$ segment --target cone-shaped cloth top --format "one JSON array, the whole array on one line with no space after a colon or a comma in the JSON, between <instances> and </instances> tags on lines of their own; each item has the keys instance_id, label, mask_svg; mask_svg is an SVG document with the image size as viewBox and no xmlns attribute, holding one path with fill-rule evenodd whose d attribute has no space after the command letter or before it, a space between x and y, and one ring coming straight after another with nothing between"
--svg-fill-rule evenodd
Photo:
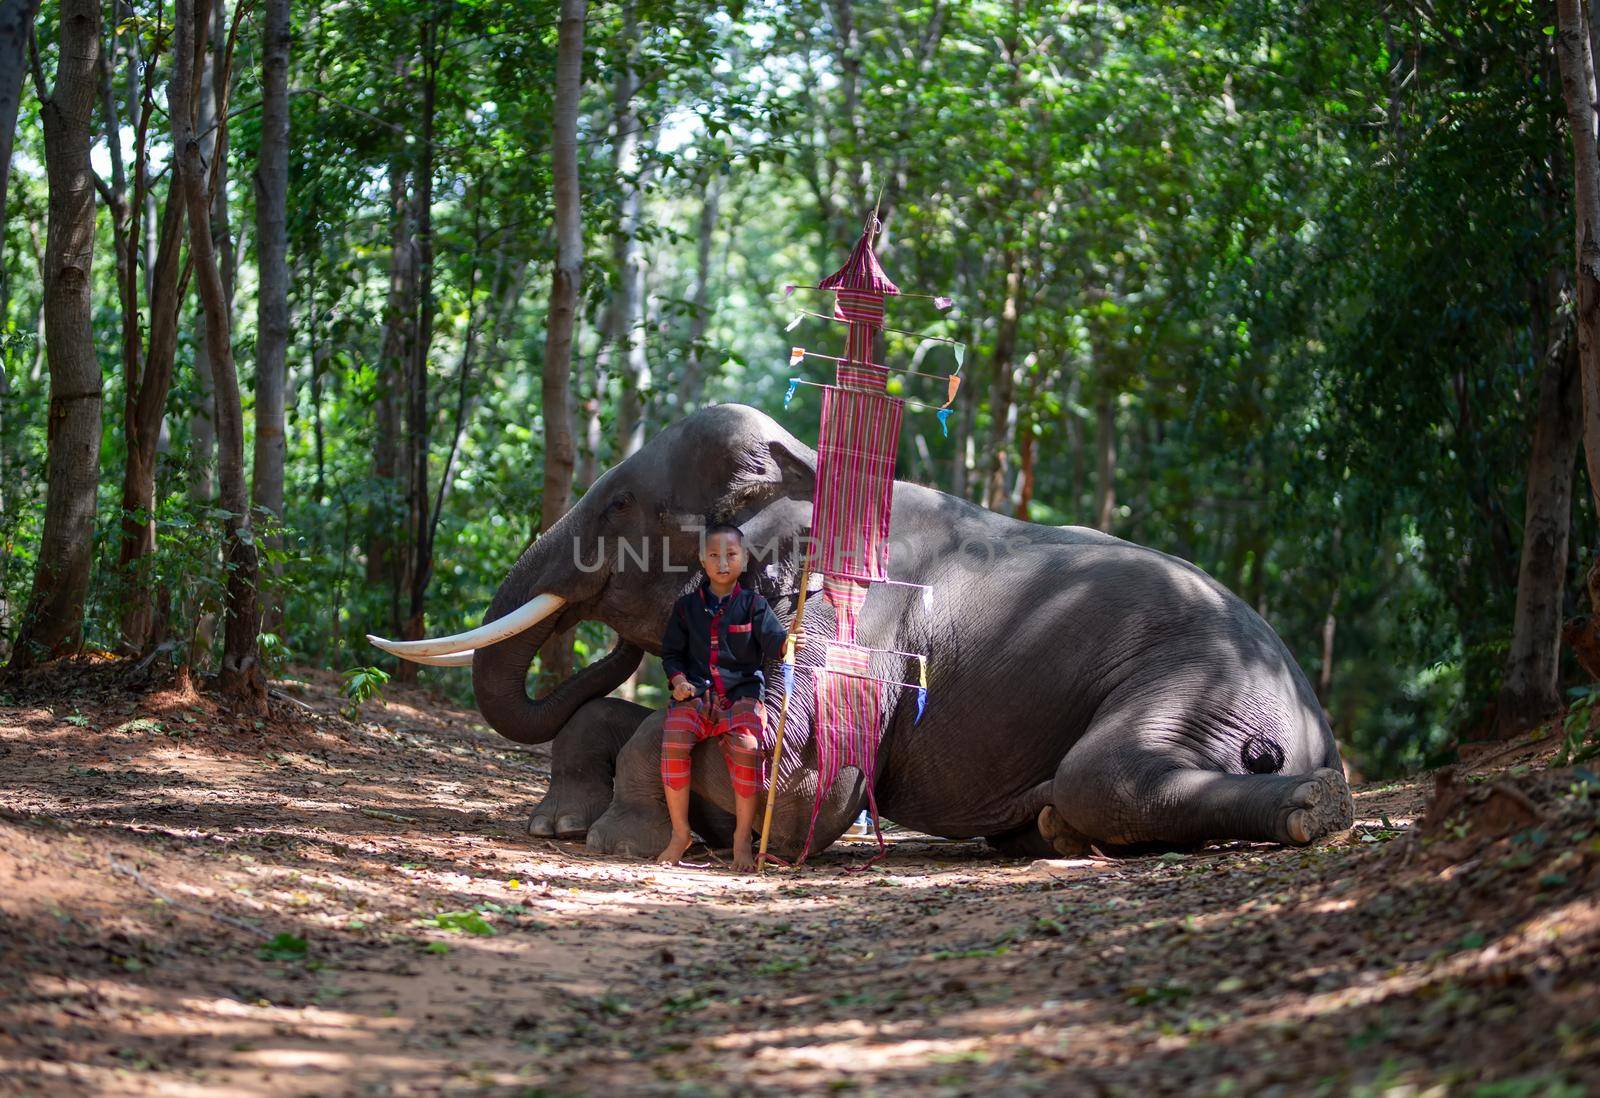
<instances>
[{"instance_id":1,"label":"cone-shaped cloth top","mask_svg":"<svg viewBox=\"0 0 1600 1098\"><path fill-rule=\"evenodd\" d=\"M850 290L889 295L899 294L899 288L885 273L872 247L872 240L879 226L875 215L853 248L845 264L837 271L818 284L819 290Z\"/></svg>"}]
</instances>

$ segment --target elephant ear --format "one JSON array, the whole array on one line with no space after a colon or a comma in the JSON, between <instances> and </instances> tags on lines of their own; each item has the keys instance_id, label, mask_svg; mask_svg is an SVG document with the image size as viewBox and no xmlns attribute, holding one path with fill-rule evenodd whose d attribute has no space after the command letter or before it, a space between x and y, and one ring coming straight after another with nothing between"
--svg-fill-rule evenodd
<instances>
[{"instance_id":1,"label":"elephant ear","mask_svg":"<svg viewBox=\"0 0 1600 1098\"><path fill-rule=\"evenodd\" d=\"M717 520L735 523L743 530L750 561L746 574L747 582L767 598L797 591L803 538L810 531L811 507L815 486L815 453L792 439L769 439L746 457L718 508ZM811 586L820 587L820 576L814 576Z\"/></svg>"}]
</instances>

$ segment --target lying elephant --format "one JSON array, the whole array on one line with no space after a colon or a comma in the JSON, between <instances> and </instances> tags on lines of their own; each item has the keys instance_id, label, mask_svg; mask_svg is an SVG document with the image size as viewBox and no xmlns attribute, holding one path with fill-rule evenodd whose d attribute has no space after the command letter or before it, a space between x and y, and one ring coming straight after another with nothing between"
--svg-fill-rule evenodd
<instances>
[{"instance_id":1,"label":"lying elephant","mask_svg":"<svg viewBox=\"0 0 1600 1098\"><path fill-rule=\"evenodd\" d=\"M983 837L1011 853L1074 855L1093 844L1113 848L1192 846L1206 840L1259 840L1302 845L1350 825L1353 807L1334 739L1308 681L1279 636L1246 604L1188 562L1090 530L1027 524L917 484L894 485L890 567L893 577L933 587L931 606L911 587L874 587L860 615L859 636L875 648L927 653L928 702L919 722L912 692L884 695L876 798L883 815L909 828L947 837ZM657 769L664 714L605 696L635 671L644 650L656 651L673 600L697 581L698 540L706 522L731 521L744 530L752 562L743 581L762 591L785 621L792 621L813 494L815 455L763 412L732 404L709 407L675 423L597 481L576 506L523 554L498 591L481 628L443 640L377 644L423 662L472 665L475 696L488 724L517 743L555 742L552 790L535 814L536 831L586 834L596 850L652 857L670 833ZM801 673L791 702L785 743L795 748L775 796L772 850L791 859L801 851L816 789L810 676ZM527 672L540 645L582 620L601 620L620 636L612 651L536 700L526 694ZM694 757L692 819L703 837L727 841L733 792L713 744L705 742ZM821 849L841 834L861 809L865 790L859 772L846 769L819 810L814 847ZM807 636L832 637L831 607L820 595L806 601ZM801 663L820 659L820 643L804 648Z\"/></svg>"}]
</instances>

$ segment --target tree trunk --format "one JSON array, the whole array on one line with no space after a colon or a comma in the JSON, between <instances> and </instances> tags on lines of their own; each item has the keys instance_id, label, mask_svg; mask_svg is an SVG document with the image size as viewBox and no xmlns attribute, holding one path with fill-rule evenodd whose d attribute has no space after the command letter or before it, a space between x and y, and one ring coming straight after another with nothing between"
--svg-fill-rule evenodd
<instances>
[{"instance_id":1,"label":"tree trunk","mask_svg":"<svg viewBox=\"0 0 1600 1098\"><path fill-rule=\"evenodd\" d=\"M1098 464L1094 508L1096 529L1110 533L1116 506L1115 478L1117 463L1115 409L1114 395L1103 383L1097 401L1097 438Z\"/></svg>"},{"instance_id":2,"label":"tree trunk","mask_svg":"<svg viewBox=\"0 0 1600 1098\"><path fill-rule=\"evenodd\" d=\"M190 410L190 468L188 495L198 514L211 510L216 498L216 396L203 307L197 290L193 404ZM198 122L203 160L212 166L220 187L226 178L226 164L216 159L217 116L220 97L216 86L221 67L215 64L201 64ZM191 668L208 667L218 621L214 612L202 609L197 591L183 611L183 620L193 630L185 659ZM209 27L210 55L214 58L226 53L226 30L219 4L213 4ZM214 250L224 248L227 240L226 201L213 202L211 229Z\"/></svg>"},{"instance_id":3,"label":"tree trunk","mask_svg":"<svg viewBox=\"0 0 1600 1098\"><path fill-rule=\"evenodd\" d=\"M415 181L415 206L417 281L412 338L405 379L405 430L403 439L406 473L406 525L402 587L404 603L400 635L405 639L419 639L425 635L425 599L431 576L429 470L430 424L427 369L434 321L432 217L433 174L435 163L434 134L437 101L439 58L437 17L431 16L423 22L420 47L423 67L420 138ZM416 682L417 664L401 660L395 677L402 682Z\"/></svg>"},{"instance_id":4,"label":"tree trunk","mask_svg":"<svg viewBox=\"0 0 1600 1098\"><path fill-rule=\"evenodd\" d=\"M392 226L388 289L378 367L373 471L374 491L370 505L365 575L369 584L385 583L389 587L391 624L396 633L400 628L398 562L396 558L395 517L397 494L398 444L400 436L399 394L410 357L417 266L406 168L397 157L389 167L389 186Z\"/></svg>"},{"instance_id":5,"label":"tree trunk","mask_svg":"<svg viewBox=\"0 0 1600 1098\"><path fill-rule=\"evenodd\" d=\"M1019 446L1019 469L1015 511L1015 516L1025 521L1029 520L1035 486L1036 442L1030 417L1022 417L1018 424Z\"/></svg>"},{"instance_id":6,"label":"tree trunk","mask_svg":"<svg viewBox=\"0 0 1600 1098\"><path fill-rule=\"evenodd\" d=\"M125 325L132 329L124 346L124 430L127 451L121 496L122 534L119 552L119 571L131 583L121 624L123 644L132 652L143 651L151 641L156 624L151 591L138 574L137 563L155 549L155 470L162 423L173 374L177 343L178 315L182 297L180 253L184 222L183 195L173 181L163 212L156 266L151 282L149 346L141 349L137 303L137 270L132 252L139 245L133 236L124 241L126 263L119 263L119 276L124 280Z\"/></svg>"},{"instance_id":7,"label":"tree trunk","mask_svg":"<svg viewBox=\"0 0 1600 1098\"><path fill-rule=\"evenodd\" d=\"M186 198L193 267L205 313L206 335L214 373L218 451L219 506L229 513L224 525L224 557L226 572L224 651L218 684L224 696L248 712L266 712L266 688L256 649L260 621L257 602L258 556L250 520L244 469L242 400L233 356L227 295L209 224L212 201L209 178L196 131L192 94L195 66L204 56L198 43L205 33L206 12L196 12L194 0L176 0L174 19L174 66L168 96L176 172ZM219 115L218 156L225 147L226 115Z\"/></svg>"},{"instance_id":8,"label":"tree trunk","mask_svg":"<svg viewBox=\"0 0 1600 1098\"><path fill-rule=\"evenodd\" d=\"M1000 508L1005 500L1005 483L1007 475L1007 445L1015 429L1015 403L1016 379L1014 362L1019 319L1021 276L1020 258L1014 253L1007 257L1006 292L999 321L993 358L993 375L991 395L991 434L987 476L983 497L984 506Z\"/></svg>"},{"instance_id":9,"label":"tree trunk","mask_svg":"<svg viewBox=\"0 0 1600 1098\"><path fill-rule=\"evenodd\" d=\"M1495 734L1502 739L1514 736L1560 711L1560 644L1571 510L1571 493L1581 414L1575 346L1548 357L1540 380L1539 401L1528 470L1523 534L1512 641L1495 715Z\"/></svg>"},{"instance_id":10,"label":"tree trunk","mask_svg":"<svg viewBox=\"0 0 1600 1098\"><path fill-rule=\"evenodd\" d=\"M610 314L614 327L610 334L622 388L616 419L618 461L632 455L642 447L645 433L644 408L650 381L648 362L643 342L643 258L638 237L641 205L640 118L634 101L640 84L634 65L638 31L633 0L623 0L621 35L625 54L616 79L613 98L614 128L614 169L620 193L617 226L613 241L619 287Z\"/></svg>"},{"instance_id":11,"label":"tree trunk","mask_svg":"<svg viewBox=\"0 0 1600 1098\"><path fill-rule=\"evenodd\" d=\"M581 414L582 432L581 442L575 441L576 449L575 483L586 490L596 480L604 441L601 415L608 382L610 347L608 333L611 327L609 306L603 315L598 346L587 362L587 371L581 350L575 352L576 370L584 375L574 378L574 400L582 399L577 411Z\"/></svg>"},{"instance_id":12,"label":"tree trunk","mask_svg":"<svg viewBox=\"0 0 1600 1098\"><path fill-rule=\"evenodd\" d=\"M262 95L260 148L255 181L257 246L259 271L255 391L255 431L252 503L281 523L284 514L285 416L286 365L289 328L287 240L287 201L289 142L288 74L290 41L289 0L265 0L261 67ZM281 594L269 597L263 615L263 630L276 632L281 618ZM270 549L281 546L281 537L275 532L265 540Z\"/></svg>"},{"instance_id":13,"label":"tree trunk","mask_svg":"<svg viewBox=\"0 0 1600 1098\"><path fill-rule=\"evenodd\" d=\"M1324 710L1328 711L1332 685L1338 605L1340 597L1340 589L1336 586L1330 600L1321 631L1321 663L1319 668L1316 691L1317 697Z\"/></svg>"},{"instance_id":14,"label":"tree trunk","mask_svg":"<svg viewBox=\"0 0 1600 1098\"><path fill-rule=\"evenodd\" d=\"M28 66L27 55L30 29L39 6L39 0L0 0L0 217L6 208L10 164L24 78ZM4 234L0 232L0 263L4 257Z\"/></svg>"},{"instance_id":15,"label":"tree trunk","mask_svg":"<svg viewBox=\"0 0 1600 1098\"><path fill-rule=\"evenodd\" d=\"M1594 65L1585 13L1579 0L1557 0L1557 49L1563 93L1573 145L1578 359L1582 398L1582 438L1591 493L1591 504L1600 512L1600 161L1597 156ZM1589 590L1593 612L1600 618L1600 591L1597 582L1600 569L1590 569Z\"/></svg>"},{"instance_id":16,"label":"tree trunk","mask_svg":"<svg viewBox=\"0 0 1600 1098\"><path fill-rule=\"evenodd\" d=\"M547 533L570 508L575 459L570 391L572 342L582 273L582 236L576 136L577 115L582 86L583 39L587 0L561 0L556 70L552 152L552 173L557 241L557 252L548 316L541 388L546 456L539 532ZM553 636L540 653L546 677L564 680L572 671L572 636L570 631Z\"/></svg>"},{"instance_id":17,"label":"tree trunk","mask_svg":"<svg viewBox=\"0 0 1600 1098\"><path fill-rule=\"evenodd\" d=\"M703 398L705 379L706 351L703 345L710 318L710 269L713 238L718 217L722 186L722 175L712 170L705 184L699 219L695 278L691 291L687 358L681 390L682 394L681 414L688 414L699 407Z\"/></svg>"},{"instance_id":18,"label":"tree trunk","mask_svg":"<svg viewBox=\"0 0 1600 1098\"><path fill-rule=\"evenodd\" d=\"M59 54L54 90L41 104L49 196L49 215L43 284L50 390L47 437L47 487L45 517L33 587L12 662L20 667L70 651L82 644L84 604L94 552L94 526L101 434L102 379L94 342L92 286L95 196L90 153L102 16L98 0L63 0L60 10Z\"/></svg>"}]
</instances>

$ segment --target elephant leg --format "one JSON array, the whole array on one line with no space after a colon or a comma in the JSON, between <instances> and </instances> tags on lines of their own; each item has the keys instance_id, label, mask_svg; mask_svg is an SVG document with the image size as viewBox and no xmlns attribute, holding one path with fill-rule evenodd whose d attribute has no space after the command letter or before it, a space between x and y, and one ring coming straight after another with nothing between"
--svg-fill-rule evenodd
<instances>
[{"instance_id":1,"label":"elephant leg","mask_svg":"<svg viewBox=\"0 0 1600 1098\"><path fill-rule=\"evenodd\" d=\"M661 774L661 748L665 711L650 713L623 746L616 759L615 774L610 803L602 815L591 824L586 838L589 848L600 852L652 860L666 847L671 836L671 825L666 806Z\"/></svg>"},{"instance_id":2,"label":"elephant leg","mask_svg":"<svg viewBox=\"0 0 1600 1098\"><path fill-rule=\"evenodd\" d=\"M605 698L588 702L575 713L552 743L552 773L547 793L531 813L527 830L538 837L581 837L611 803L618 754L650 712L649 708L619 699Z\"/></svg>"},{"instance_id":3,"label":"elephant leg","mask_svg":"<svg viewBox=\"0 0 1600 1098\"><path fill-rule=\"evenodd\" d=\"M1063 827L1097 845L1137 849L1191 847L1209 840L1265 841L1302 846L1352 825L1354 804L1342 772L1327 767L1296 775L1233 773L1202 767L1179 744L1151 742L1137 713L1100 720L1071 748L1054 778L1051 807L1041 817L1041 826Z\"/></svg>"},{"instance_id":4,"label":"elephant leg","mask_svg":"<svg viewBox=\"0 0 1600 1098\"><path fill-rule=\"evenodd\" d=\"M999 854L1022 858L1084 857L1091 853L1089 841L1068 827L1053 807L1054 778L1037 785L1022 797L1018 810L1027 822L1010 830L985 836L985 842Z\"/></svg>"}]
</instances>

